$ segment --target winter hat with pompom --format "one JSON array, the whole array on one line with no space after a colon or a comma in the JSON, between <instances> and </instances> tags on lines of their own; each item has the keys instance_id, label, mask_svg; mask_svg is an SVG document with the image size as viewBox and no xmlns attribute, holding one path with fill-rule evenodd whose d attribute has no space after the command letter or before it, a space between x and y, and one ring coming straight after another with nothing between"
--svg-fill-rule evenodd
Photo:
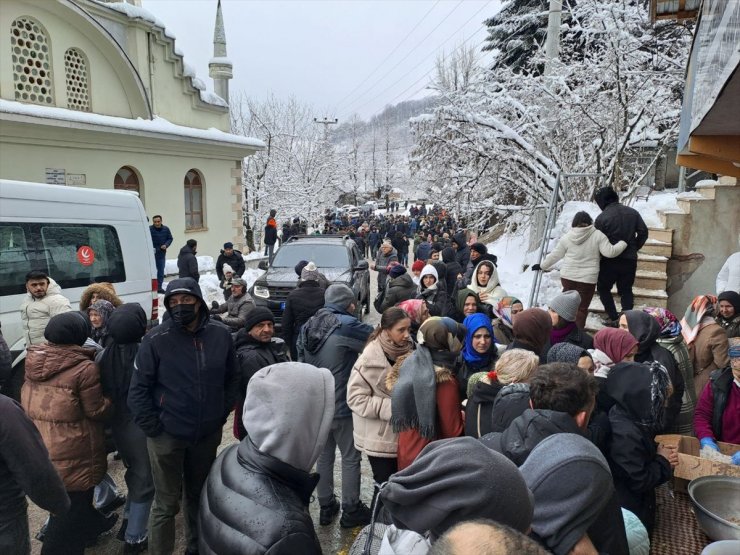
<instances>
[{"instance_id":1,"label":"winter hat with pompom","mask_svg":"<svg viewBox=\"0 0 740 555\"><path fill-rule=\"evenodd\" d=\"M300 276L302 281L308 281L310 280L315 281L319 281L319 273L317 267L314 262L308 262L301 272Z\"/></svg>"}]
</instances>

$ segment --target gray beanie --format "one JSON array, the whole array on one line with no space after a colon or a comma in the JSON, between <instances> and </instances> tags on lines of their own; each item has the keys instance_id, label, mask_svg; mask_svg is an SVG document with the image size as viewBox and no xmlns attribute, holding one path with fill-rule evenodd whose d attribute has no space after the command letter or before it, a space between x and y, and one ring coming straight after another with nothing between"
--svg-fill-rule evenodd
<instances>
[{"instance_id":1,"label":"gray beanie","mask_svg":"<svg viewBox=\"0 0 740 555\"><path fill-rule=\"evenodd\" d=\"M557 362L577 364L582 356L590 356L587 350L580 346L565 342L561 342L552 346L547 353L547 364Z\"/></svg>"},{"instance_id":2,"label":"gray beanie","mask_svg":"<svg viewBox=\"0 0 740 555\"><path fill-rule=\"evenodd\" d=\"M286 362L268 366L257 371L249 381L243 412L243 422L248 436L258 450L298 469L309 472L322 451L332 425L335 405L334 398L335 387L333 375L329 370L298 362Z\"/></svg>"},{"instance_id":3,"label":"gray beanie","mask_svg":"<svg viewBox=\"0 0 740 555\"><path fill-rule=\"evenodd\" d=\"M488 448L478 440L471 437L462 437L435 441L426 446L410 466L394 474L380 492L383 505L388 511L396 527L422 534L429 532L438 537L458 523L473 519L484 518L509 526L523 533L528 532L533 512L533 499L518 468L503 455Z\"/></svg>"},{"instance_id":4,"label":"gray beanie","mask_svg":"<svg viewBox=\"0 0 740 555\"><path fill-rule=\"evenodd\" d=\"M347 309L349 305L356 302L355 296L351 288L344 284L331 284L326 290L324 295L325 305L335 305L342 309Z\"/></svg>"},{"instance_id":5,"label":"gray beanie","mask_svg":"<svg viewBox=\"0 0 740 555\"><path fill-rule=\"evenodd\" d=\"M534 511L532 529L555 555L567 555L595 521L613 494L614 488L609 466L598 448L583 436L567 433L558 433L549 436L538 444L519 469L534 497Z\"/></svg>"},{"instance_id":6,"label":"gray beanie","mask_svg":"<svg viewBox=\"0 0 740 555\"><path fill-rule=\"evenodd\" d=\"M560 316L564 320L568 322L575 322L579 306L581 302L581 297L578 291L573 290L562 293L551 300L549 304L549 308Z\"/></svg>"},{"instance_id":7,"label":"gray beanie","mask_svg":"<svg viewBox=\"0 0 740 555\"><path fill-rule=\"evenodd\" d=\"M319 281L319 273L317 267L314 262L308 262L301 271L300 277L302 281L308 281L310 280L315 281Z\"/></svg>"}]
</instances>

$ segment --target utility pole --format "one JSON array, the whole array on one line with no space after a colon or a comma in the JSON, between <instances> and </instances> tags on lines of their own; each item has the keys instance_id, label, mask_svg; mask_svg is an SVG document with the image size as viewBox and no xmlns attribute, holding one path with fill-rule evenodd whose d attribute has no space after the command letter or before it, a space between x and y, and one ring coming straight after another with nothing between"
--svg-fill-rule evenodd
<instances>
[{"instance_id":1,"label":"utility pole","mask_svg":"<svg viewBox=\"0 0 740 555\"><path fill-rule=\"evenodd\" d=\"M314 123L320 124L324 125L324 141L328 143L328 126L334 124L338 123L337 117L332 120L325 117L320 120L317 118L313 118Z\"/></svg>"},{"instance_id":2,"label":"utility pole","mask_svg":"<svg viewBox=\"0 0 740 555\"><path fill-rule=\"evenodd\" d=\"M545 47L546 59L544 74L546 78L551 74L553 62L558 59L559 55L560 35L562 12L562 0L550 0L549 5L548 25L546 43Z\"/></svg>"}]
</instances>

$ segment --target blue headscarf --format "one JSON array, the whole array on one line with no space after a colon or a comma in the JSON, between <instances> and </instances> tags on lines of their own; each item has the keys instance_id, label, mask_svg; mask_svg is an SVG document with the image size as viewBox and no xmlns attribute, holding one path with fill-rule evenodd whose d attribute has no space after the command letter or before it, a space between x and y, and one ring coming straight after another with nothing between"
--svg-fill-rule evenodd
<instances>
[{"instance_id":1,"label":"blue headscarf","mask_svg":"<svg viewBox=\"0 0 740 555\"><path fill-rule=\"evenodd\" d=\"M479 353L473 348L472 343L473 336L478 329L485 328L490 333L493 341L493 333L491 321L489 317L482 313L475 313L468 316L464 319L463 324L467 330L464 345L462 351L462 355L465 361L470 365L474 367L478 366L482 366L490 360L491 356L490 352L483 354Z\"/></svg>"}]
</instances>

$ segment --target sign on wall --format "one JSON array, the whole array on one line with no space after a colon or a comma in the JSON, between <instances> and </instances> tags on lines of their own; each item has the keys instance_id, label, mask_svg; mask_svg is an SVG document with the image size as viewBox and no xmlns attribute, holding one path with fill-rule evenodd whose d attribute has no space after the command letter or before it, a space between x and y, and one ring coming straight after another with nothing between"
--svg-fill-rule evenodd
<instances>
[{"instance_id":1,"label":"sign on wall","mask_svg":"<svg viewBox=\"0 0 740 555\"><path fill-rule=\"evenodd\" d=\"M65 169L55 168L46 168L46 183L56 185L66 185L66 180L65 175L66 171Z\"/></svg>"},{"instance_id":2,"label":"sign on wall","mask_svg":"<svg viewBox=\"0 0 740 555\"><path fill-rule=\"evenodd\" d=\"M66 185L71 186L82 186L86 185L86 174L66 174Z\"/></svg>"}]
</instances>

